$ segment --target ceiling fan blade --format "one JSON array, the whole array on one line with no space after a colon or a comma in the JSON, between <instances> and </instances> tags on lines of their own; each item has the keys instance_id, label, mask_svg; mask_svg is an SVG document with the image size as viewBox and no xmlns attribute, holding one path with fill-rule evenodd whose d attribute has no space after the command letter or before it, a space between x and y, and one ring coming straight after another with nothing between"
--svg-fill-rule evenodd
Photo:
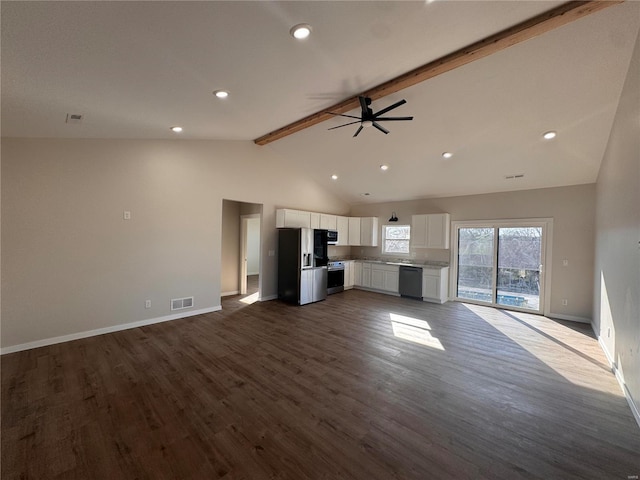
<instances>
[{"instance_id":1,"label":"ceiling fan blade","mask_svg":"<svg viewBox=\"0 0 640 480\"><path fill-rule=\"evenodd\" d=\"M386 134L387 134L390 132L387 130L383 127L378 124L374 121L372 124L374 127Z\"/></svg>"},{"instance_id":2,"label":"ceiling fan blade","mask_svg":"<svg viewBox=\"0 0 640 480\"><path fill-rule=\"evenodd\" d=\"M357 116L342 114L331 112L325 112L325 113L337 116L341 116L351 118L359 119L362 117Z\"/></svg>"},{"instance_id":3,"label":"ceiling fan blade","mask_svg":"<svg viewBox=\"0 0 640 480\"><path fill-rule=\"evenodd\" d=\"M339 128L350 125L358 123L362 123L361 122L360 120L356 120L358 121L351 122L334 127L328 128L328 130L331 130Z\"/></svg>"},{"instance_id":4,"label":"ceiling fan blade","mask_svg":"<svg viewBox=\"0 0 640 480\"><path fill-rule=\"evenodd\" d=\"M377 121L400 121L413 120L413 116L408 116L410 117L378 117L374 119Z\"/></svg>"},{"instance_id":5,"label":"ceiling fan blade","mask_svg":"<svg viewBox=\"0 0 640 480\"><path fill-rule=\"evenodd\" d=\"M381 110L373 115L376 118L385 113L393 109L397 108L397 107L406 103L406 100L402 99L402 100Z\"/></svg>"},{"instance_id":6,"label":"ceiling fan blade","mask_svg":"<svg viewBox=\"0 0 640 480\"><path fill-rule=\"evenodd\" d=\"M363 127L361 124L360 126L353 136L354 137L358 136L358 134L362 131Z\"/></svg>"}]
</instances>

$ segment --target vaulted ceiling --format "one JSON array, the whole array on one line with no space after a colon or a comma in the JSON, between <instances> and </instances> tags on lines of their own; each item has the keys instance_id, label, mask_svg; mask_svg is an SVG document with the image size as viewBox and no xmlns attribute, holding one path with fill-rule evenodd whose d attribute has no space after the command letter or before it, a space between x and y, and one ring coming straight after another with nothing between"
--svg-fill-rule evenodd
<instances>
[{"instance_id":1,"label":"vaulted ceiling","mask_svg":"<svg viewBox=\"0 0 640 480\"><path fill-rule=\"evenodd\" d=\"M2 2L2 135L13 137L203 139L251 141L292 122L325 109L409 71L563 4L555 1L434 1L344 2ZM640 25L640 3L627 2L609 7L548 32L373 102L374 112L403 98L408 103L393 111L393 115L414 115L414 121L387 123L388 135L369 128L353 139L357 125L328 131L346 119L333 118L256 149L271 149L281 158L273 169L304 171L350 204L579 184L595 182ZM314 31L302 42L291 37L288 30L297 23L309 23ZM65 123L68 114L83 114L82 124ZM229 97L220 101L211 92L222 88L230 91ZM542 134L553 129L557 138L545 141ZM177 124L185 129L178 135L168 129ZM454 155L447 160L441 156L446 150ZM347 113L358 116L359 108Z\"/></svg>"}]
</instances>

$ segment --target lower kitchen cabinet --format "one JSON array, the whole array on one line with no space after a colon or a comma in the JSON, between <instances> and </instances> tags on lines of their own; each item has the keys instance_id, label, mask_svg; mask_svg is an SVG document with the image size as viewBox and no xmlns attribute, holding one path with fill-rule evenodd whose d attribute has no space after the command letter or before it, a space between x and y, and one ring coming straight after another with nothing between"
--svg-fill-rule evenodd
<instances>
[{"instance_id":1,"label":"lower kitchen cabinet","mask_svg":"<svg viewBox=\"0 0 640 480\"><path fill-rule=\"evenodd\" d=\"M358 286L387 293L395 294L399 294L399 267L395 265L390 265L377 263L361 262L356 262L356 265L361 265L360 267L356 266L355 275L355 285ZM361 274L357 273L360 268Z\"/></svg>"},{"instance_id":2,"label":"lower kitchen cabinet","mask_svg":"<svg viewBox=\"0 0 640 480\"><path fill-rule=\"evenodd\" d=\"M359 261L355 261L354 264L353 268L354 272L354 286L362 286L362 271L363 263Z\"/></svg>"},{"instance_id":3,"label":"lower kitchen cabinet","mask_svg":"<svg viewBox=\"0 0 640 480\"><path fill-rule=\"evenodd\" d=\"M448 277L449 267L436 267L434 268L423 268L422 295L424 301L443 304L448 300Z\"/></svg>"},{"instance_id":4,"label":"lower kitchen cabinet","mask_svg":"<svg viewBox=\"0 0 640 480\"><path fill-rule=\"evenodd\" d=\"M399 266L373 262L361 261L353 261L349 262L345 262L345 288L358 287L369 290L373 290L383 293L394 295L399 295ZM423 301L438 303L444 303L448 301L448 277L449 267L424 266L422 269L423 273L422 282L422 293ZM352 263L353 280L353 284L347 287L347 263Z\"/></svg>"},{"instance_id":5,"label":"lower kitchen cabinet","mask_svg":"<svg viewBox=\"0 0 640 480\"><path fill-rule=\"evenodd\" d=\"M371 264L369 263L364 263L363 262L362 267L361 286L364 287L370 288L371 286Z\"/></svg>"},{"instance_id":6,"label":"lower kitchen cabinet","mask_svg":"<svg viewBox=\"0 0 640 480\"><path fill-rule=\"evenodd\" d=\"M355 274L356 266L355 268L356 261L344 261L345 268L344 275L344 288L349 289L353 288L355 284Z\"/></svg>"}]
</instances>

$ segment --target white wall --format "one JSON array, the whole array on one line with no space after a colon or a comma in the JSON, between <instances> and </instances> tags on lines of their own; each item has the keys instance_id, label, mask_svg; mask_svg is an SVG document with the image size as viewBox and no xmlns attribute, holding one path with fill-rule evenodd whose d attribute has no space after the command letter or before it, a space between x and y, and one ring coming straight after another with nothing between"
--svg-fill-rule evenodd
<instances>
[{"instance_id":1,"label":"white wall","mask_svg":"<svg viewBox=\"0 0 640 480\"><path fill-rule=\"evenodd\" d=\"M410 223L412 214L433 213L451 213L451 221L535 218L553 218L552 263L552 274L550 306L551 314L556 317L587 322L591 321L593 284L595 184L467 196L450 197L381 204L353 206L350 214L356 216L377 216L381 225L385 224L394 210L399 218L399 224ZM415 258L439 261L450 261L451 250L432 250L418 249ZM352 247L353 254L371 256L380 255L382 247ZM566 268L562 266L563 258L570 262ZM568 306L562 306L562 299L568 299Z\"/></svg>"},{"instance_id":2,"label":"white wall","mask_svg":"<svg viewBox=\"0 0 640 480\"><path fill-rule=\"evenodd\" d=\"M348 210L348 205L331 195L306 176L289 168L287 177L280 175L275 154L250 142L235 141L12 139L3 138L2 143L2 348L169 315L169 299L194 295L196 310L220 307L222 198L263 205L262 243L263 297L276 296L276 256L269 256L269 251L276 251L275 209L282 206L340 214ZM132 211L132 220L123 220L123 210ZM144 309L145 299L152 300L152 309Z\"/></svg>"},{"instance_id":3,"label":"white wall","mask_svg":"<svg viewBox=\"0 0 640 480\"><path fill-rule=\"evenodd\" d=\"M593 321L594 330L598 335L620 378L626 386L627 397L635 408L636 418L640 424L640 107L640 35L637 41L605 154L596 184L596 237L595 286Z\"/></svg>"}]
</instances>

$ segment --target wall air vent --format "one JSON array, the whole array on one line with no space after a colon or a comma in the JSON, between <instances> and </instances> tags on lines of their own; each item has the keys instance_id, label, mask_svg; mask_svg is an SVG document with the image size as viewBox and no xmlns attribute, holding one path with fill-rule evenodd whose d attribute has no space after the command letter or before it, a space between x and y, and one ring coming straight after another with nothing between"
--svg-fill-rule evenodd
<instances>
[{"instance_id":1,"label":"wall air vent","mask_svg":"<svg viewBox=\"0 0 640 480\"><path fill-rule=\"evenodd\" d=\"M508 175L504 177L504 178L508 180L515 179L519 179L524 177L524 174L515 174L513 175Z\"/></svg>"},{"instance_id":2,"label":"wall air vent","mask_svg":"<svg viewBox=\"0 0 640 480\"><path fill-rule=\"evenodd\" d=\"M171 310L178 310L183 309L190 308L194 306L194 297L184 297L186 298L172 299L171 302Z\"/></svg>"},{"instance_id":3,"label":"wall air vent","mask_svg":"<svg viewBox=\"0 0 640 480\"><path fill-rule=\"evenodd\" d=\"M78 124L82 123L83 118L83 114L72 114L68 113L66 117L66 123L71 124Z\"/></svg>"}]
</instances>

